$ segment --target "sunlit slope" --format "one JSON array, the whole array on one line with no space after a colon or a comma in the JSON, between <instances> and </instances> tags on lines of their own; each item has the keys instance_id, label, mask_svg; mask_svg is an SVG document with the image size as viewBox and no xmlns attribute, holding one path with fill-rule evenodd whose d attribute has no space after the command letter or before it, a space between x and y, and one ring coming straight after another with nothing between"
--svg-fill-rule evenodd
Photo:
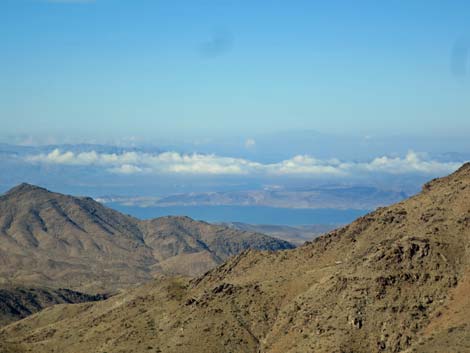
<instances>
[{"instance_id":1,"label":"sunlit slope","mask_svg":"<svg viewBox=\"0 0 470 353\"><path fill-rule=\"evenodd\" d=\"M293 247L289 243L257 233L239 231L192 220L186 217L165 217L144 222L106 207L90 198L80 198L59 194L28 184L22 184L0 197L0 284L7 283L69 288L88 292L112 291L148 281L157 273L199 275L221 263L230 256L248 248L276 250Z\"/></svg>"}]
</instances>

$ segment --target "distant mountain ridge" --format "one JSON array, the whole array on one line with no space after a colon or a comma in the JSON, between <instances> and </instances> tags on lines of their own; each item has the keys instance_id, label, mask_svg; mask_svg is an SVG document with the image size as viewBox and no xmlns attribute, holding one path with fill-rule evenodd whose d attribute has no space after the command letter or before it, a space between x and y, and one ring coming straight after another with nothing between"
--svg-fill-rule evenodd
<instances>
[{"instance_id":1,"label":"distant mountain ridge","mask_svg":"<svg viewBox=\"0 0 470 353\"><path fill-rule=\"evenodd\" d=\"M408 195L402 191L384 190L375 187L365 186L349 186L334 185L320 187L282 188L271 190L256 190L205 192L176 194L163 197L139 197L101 196L96 199L104 203L116 203L129 206L137 206L146 207L153 206L158 207L181 206L259 206L300 209L304 208L313 209L352 209L363 210L372 209L405 199Z\"/></svg>"},{"instance_id":2,"label":"distant mountain ridge","mask_svg":"<svg viewBox=\"0 0 470 353\"><path fill-rule=\"evenodd\" d=\"M23 183L0 197L0 283L21 283L52 287L62 287L88 292L107 291L142 283L159 273L168 274L198 275L214 267L229 257L249 248L269 250L288 249L294 247L290 243L257 233L245 232L195 221L186 217L167 217L144 221L120 213L104 206L88 197L75 197L51 192L43 188Z\"/></svg>"}]
</instances>

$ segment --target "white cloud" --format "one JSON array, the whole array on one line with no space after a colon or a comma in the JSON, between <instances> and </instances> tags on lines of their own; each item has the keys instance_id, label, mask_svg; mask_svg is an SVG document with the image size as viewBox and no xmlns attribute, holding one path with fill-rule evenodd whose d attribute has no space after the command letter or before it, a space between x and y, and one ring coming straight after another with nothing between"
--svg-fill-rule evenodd
<instances>
[{"instance_id":1,"label":"white cloud","mask_svg":"<svg viewBox=\"0 0 470 353\"><path fill-rule=\"evenodd\" d=\"M447 173L458 168L461 163L448 163L429 160L425 160L424 157L412 151L411 151L403 158L391 158L387 156L376 158L367 164L358 165L362 168L368 171L383 172L393 174L413 173L438 174Z\"/></svg>"},{"instance_id":2,"label":"white cloud","mask_svg":"<svg viewBox=\"0 0 470 353\"><path fill-rule=\"evenodd\" d=\"M56 149L49 153L27 156L25 160L31 163L77 166L90 166L101 167L112 173L121 174L178 174L201 175L258 175L285 176L289 175L339 177L343 176L375 173L398 174L417 173L433 175L441 175L454 171L459 167L460 163L441 162L427 159L425 156L411 151L404 157L378 157L368 162L343 162L337 159L322 160L306 155L300 155L275 163L265 164L241 158L224 157L211 154L182 154L175 152L166 152L155 154L139 152L125 152L120 154L98 153L94 151L78 153Z\"/></svg>"},{"instance_id":3,"label":"white cloud","mask_svg":"<svg viewBox=\"0 0 470 353\"><path fill-rule=\"evenodd\" d=\"M174 152L165 152L157 154L153 154L137 152L127 152L120 154L116 154L98 153L94 151L90 152L75 153L68 151L61 151L56 149L47 154L42 154L27 156L26 161L33 163L78 166L100 166L105 167L110 171L114 173L126 174L145 173L167 173L190 174L246 174L262 167L262 164L241 159L226 157L220 157L215 155L193 154L182 154Z\"/></svg>"},{"instance_id":4,"label":"white cloud","mask_svg":"<svg viewBox=\"0 0 470 353\"><path fill-rule=\"evenodd\" d=\"M134 165L128 164L123 164L123 165L116 167L114 167L107 170L110 171L110 172L118 174L139 174L145 172L144 169L141 168Z\"/></svg>"},{"instance_id":5,"label":"white cloud","mask_svg":"<svg viewBox=\"0 0 470 353\"><path fill-rule=\"evenodd\" d=\"M316 175L345 175L346 171L341 168L335 161L324 161L316 159L306 155L299 155L287 160L285 160L279 163L271 164L266 166L269 172L272 174L286 175L291 174Z\"/></svg>"}]
</instances>

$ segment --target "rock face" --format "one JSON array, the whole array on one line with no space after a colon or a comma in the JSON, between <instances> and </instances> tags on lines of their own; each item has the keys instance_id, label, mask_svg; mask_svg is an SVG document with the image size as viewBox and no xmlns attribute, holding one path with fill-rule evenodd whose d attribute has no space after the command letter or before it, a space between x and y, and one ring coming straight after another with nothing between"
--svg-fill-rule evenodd
<instances>
[{"instance_id":1,"label":"rock face","mask_svg":"<svg viewBox=\"0 0 470 353\"><path fill-rule=\"evenodd\" d=\"M4 342L4 351L28 352L167 352L216 353L220 352L289 353L438 352L470 352L470 164L466 164L453 175L427 183L420 194L389 207L376 210L345 227L331 232L297 249L280 252L262 252L247 250L200 277L190 280L179 278L161 279L98 303L54 307L6 327L0 333L0 342Z\"/></svg>"},{"instance_id":2,"label":"rock face","mask_svg":"<svg viewBox=\"0 0 470 353\"><path fill-rule=\"evenodd\" d=\"M150 280L157 273L192 275L199 275L221 263L230 256L248 248L275 250L292 248L292 244L260 234L240 231L195 221L185 217L168 217L147 221L142 221L105 207L90 198L79 198L50 192L42 188L27 184L21 184L0 197L0 284L9 283L68 288L88 292L113 291Z\"/></svg>"}]
</instances>

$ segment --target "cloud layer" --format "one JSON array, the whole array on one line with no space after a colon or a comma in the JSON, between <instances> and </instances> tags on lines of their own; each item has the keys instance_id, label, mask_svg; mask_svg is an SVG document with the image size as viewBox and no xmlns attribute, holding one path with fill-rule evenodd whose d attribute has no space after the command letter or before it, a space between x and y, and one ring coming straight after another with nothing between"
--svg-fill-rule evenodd
<instances>
[{"instance_id":1,"label":"cloud layer","mask_svg":"<svg viewBox=\"0 0 470 353\"><path fill-rule=\"evenodd\" d=\"M324 177L347 177L348 175L377 173L396 174L418 173L429 175L441 175L449 173L457 169L461 163L449 162L443 162L426 159L425 156L411 151L405 157L392 157L382 156L367 162L344 162L337 159L322 160L306 155L298 155L286 160L275 163L261 163L245 159L220 156L212 154L183 154L175 152L166 152L155 154L140 152L126 152L118 154L110 153L98 153L94 151L78 153L56 149L49 153L26 156L26 162L37 164L48 164L70 166L92 166L106 169L109 173L130 175L136 174L225 175L295 176Z\"/></svg>"}]
</instances>

